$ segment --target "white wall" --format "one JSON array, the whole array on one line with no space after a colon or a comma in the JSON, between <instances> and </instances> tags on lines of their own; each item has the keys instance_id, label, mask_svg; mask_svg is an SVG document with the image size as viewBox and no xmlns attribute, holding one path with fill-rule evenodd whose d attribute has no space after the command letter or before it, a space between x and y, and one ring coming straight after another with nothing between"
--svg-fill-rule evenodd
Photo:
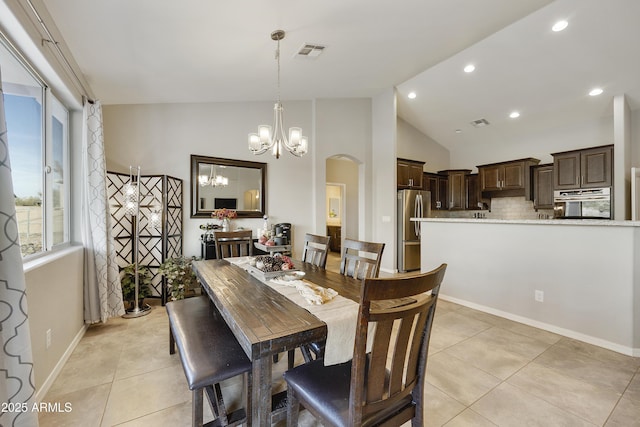
<instances>
[{"instance_id":1,"label":"white wall","mask_svg":"<svg viewBox=\"0 0 640 427\"><path fill-rule=\"evenodd\" d=\"M60 369L59 363L73 344L74 340L79 339L84 328L83 311L83 247L76 246L62 251L54 255L25 264L25 277L30 330L35 376L35 385L39 396L44 397L41 389L45 384L48 388L53 378L49 378L56 368ZM46 332L50 328L52 339L50 348L46 348Z\"/></svg>"},{"instance_id":2,"label":"white wall","mask_svg":"<svg viewBox=\"0 0 640 427\"><path fill-rule=\"evenodd\" d=\"M458 222L436 222L426 221L422 223L422 271L429 271L444 262L449 266L440 292L445 298L452 298L464 304L628 354L640 353L638 295L640 291L640 278L637 274L640 263L640 226L615 226L574 225L569 222L539 223L493 223L489 220ZM544 302L535 302L534 290L544 291Z\"/></svg>"},{"instance_id":3,"label":"white wall","mask_svg":"<svg viewBox=\"0 0 640 427\"><path fill-rule=\"evenodd\" d=\"M424 171L429 172L436 172L440 170L449 169L450 161L450 155L449 150L444 147L399 117L398 116L397 127L397 157L425 162Z\"/></svg>"},{"instance_id":4,"label":"white wall","mask_svg":"<svg viewBox=\"0 0 640 427\"><path fill-rule=\"evenodd\" d=\"M397 262L396 249L396 206L397 184L396 163L397 141L397 110L395 89L390 89L373 98L373 129L372 162L374 173L372 177L373 187L373 226L372 241L377 242L384 242L385 246L381 264L381 269L388 272L396 271Z\"/></svg>"},{"instance_id":5,"label":"white wall","mask_svg":"<svg viewBox=\"0 0 640 427\"><path fill-rule=\"evenodd\" d=\"M313 156L308 154L300 159L285 152L278 161L268 153L258 156L253 155L248 151L247 138L248 133L257 131L258 124L270 124L272 120L273 103L268 102L250 103L164 104L142 105L110 105L104 107L105 146L108 170L127 172L129 165L140 165L144 174L165 174L183 179L183 219L184 252L185 256L200 255L200 225L214 220L190 218L190 154L263 162L267 163L267 212L270 223L292 222L295 254L299 255L303 244L304 234L313 231L312 208L315 198L312 180ZM300 126L304 134L310 136L312 131L312 104L307 101L284 102L284 116L285 126ZM262 225L262 219L236 219L235 225L256 229ZM311 138L312 150L317 141Z\"/></svg>"},{"instance_id":6,"label":"white wall","mask_svg":"<svg viewBox=\"0 0 640 427\"><path fill-rule=\"evenodd\" d=\"M359 200L357 201L359 214L357 238L366 239L365 229L370 228L370 210L371 190L370 179L366 182L366 177L370 176L372 167L370 159L372 132L371 99L357 98L353 99L318 99L314 101L315 144L313 148L315 157L313 185L316 193L314 209L314 231L318 234L326 234L325 205L325 185L328 179L326 159L336 156L348 157L358 165L358 188L357 193ZM355 201L347 199L347 206L351 205Z\"/></svg>"},{"instance_id":7,"label":"white wall","mask_svg":"<svg viewBox=\"0 0 640 427\"><path fill-rule=\"evenodd\" d=\"M489 146L483 145L470 145L458 150L451 150L451 169L462 168L476 170L477 165L506 161L522 158L531 157L539 159L541 163L549 163L553 161L552 153L595 146L613 144L613 116L607 116L598 121L585 122L563 126L545 128L536 133L521 136L516 133L509 135L504 135L502 142L507 139L510 144L498 144Z\"/></svg>"}]
</instances>

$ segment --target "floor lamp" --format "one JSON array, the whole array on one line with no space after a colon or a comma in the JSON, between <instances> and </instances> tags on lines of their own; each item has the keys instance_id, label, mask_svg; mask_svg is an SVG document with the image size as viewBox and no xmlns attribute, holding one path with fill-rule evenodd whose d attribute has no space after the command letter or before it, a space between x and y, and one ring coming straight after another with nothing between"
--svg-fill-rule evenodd
<instances>
[{"instance_id":1,"label":"floor lamp","mask_svg":"<svg viewBox=\"0 0 640 427\"><path fill-rule=\"evenodd\" d=\"M134 184L133 177L133 169L130 165L129 172L129 182L123 186L124 204L125 212L135 218L134 222L134 231L133 242L135 274L135 280L134 307L126 311L122 317L127 318L137 318L149 314L151 308L147 303L141 308L139 302L139 248L140 226L140 209L141 205L140 178L140 166L137 167L136 180ZM147 225L156 228L161 225L161 213L159 208L152 204L151 207L151 212L149 216L149 221Z\"/></svg>"}]
</instances>

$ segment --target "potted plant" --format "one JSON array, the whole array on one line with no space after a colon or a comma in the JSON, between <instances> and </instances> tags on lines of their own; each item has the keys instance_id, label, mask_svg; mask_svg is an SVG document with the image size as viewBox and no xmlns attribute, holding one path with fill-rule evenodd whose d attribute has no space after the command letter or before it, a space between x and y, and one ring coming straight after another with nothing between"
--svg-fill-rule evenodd
<instances>
[{"instance_id":1,"label":"potted plant","mask_svg":"<svg viewBox=\"0 0 640 427\"><path fill-rule=\"evenodd\" d=\"M193 295L198 287L199 283L192 269L192 261L199 259L195 257L188 258L184 257L166 259L159 267L159 273L165 276L167 289L170 294L170 301L182 299L186 296Z\"/></svg>"},{"instance_id":2,"label":"potted plant","mask_svg":"<svg viewBox=\"0 0 640 427\"><path fill-rule=\"evenodd\" d=\"M135 264L130 264L121 270L121 285L123 301L127 303L129 308L135 308ZM149 296L151 291L151 284L152 278L151 273L147 267L138 267L138 306L141 308L145 297Z\"/></svg>"}]
</instances>

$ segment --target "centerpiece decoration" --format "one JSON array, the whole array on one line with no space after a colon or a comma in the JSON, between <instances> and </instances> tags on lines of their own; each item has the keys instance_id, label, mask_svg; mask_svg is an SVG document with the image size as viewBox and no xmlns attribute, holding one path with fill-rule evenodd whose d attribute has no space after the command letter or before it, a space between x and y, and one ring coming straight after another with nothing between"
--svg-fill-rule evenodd
<instances>
[{"instance_id":1,"label":"centerpiece decoration","mask_svg":"<svg viewBox=\"0 0 640 427\"><path fill-rule=\"evenodd\" d=\"M260 270L264 272L273 272L293 270L294 269L294 265L292 261L289 257L285 255L276 254L273 256L267 255L259 256L255 257L255 267Z\"/></svg>"},{"instance_id":2,"label":"centerpiece decoration","mask_svg":"<svg viewBox=\"0 0 640 427\"><path fill-rule=\"evenodd\" d=\"M226 232L231 230L231 225L230 220L237 218L237 211L225 208L215 210L212 214L212 217L221 220L222 231Z\"/></svg>"}]
</instances>

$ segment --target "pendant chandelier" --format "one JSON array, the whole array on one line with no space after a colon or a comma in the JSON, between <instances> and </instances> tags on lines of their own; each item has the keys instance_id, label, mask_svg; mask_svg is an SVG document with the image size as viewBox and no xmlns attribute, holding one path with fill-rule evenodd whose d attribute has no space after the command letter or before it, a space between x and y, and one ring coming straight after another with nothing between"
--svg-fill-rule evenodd
<instances>
[{"instance_id":1,"label":"pendant chandelier","mask_svg":"<svg viewBox=\"0 0 640 427\"><path fill-rule=\"evenodd\" d=\"M259 125L258 132L249 134L249 150L255 155L259 155L271 150L273 156L278 159L282 152L283 148L299 158L308 152L308 140L306 136L302 136L302 129L298 127L290 127L288 138L284 131L283 122L283 107L280 101L280 42L285 36L284 30L277 30L271 33L271 39L277 41L276 57L277 63L277 101L274 106L274 122L273 127L268 125Z\"/></svg>"},{"instance_id":2,"label":"pendant chandelier","mask_svg":"<svg viewBox=\"0 0 640 427\"><path fill-rule=\"evenodd\" d=\"M215 187L224 187L228 186L229 182L228 178L222 175L218 175L215 170L215 166L212 164L210 176L204 175L199 175L199 184L203 187L209 185Z\"/></svg>"}]
</instances>

